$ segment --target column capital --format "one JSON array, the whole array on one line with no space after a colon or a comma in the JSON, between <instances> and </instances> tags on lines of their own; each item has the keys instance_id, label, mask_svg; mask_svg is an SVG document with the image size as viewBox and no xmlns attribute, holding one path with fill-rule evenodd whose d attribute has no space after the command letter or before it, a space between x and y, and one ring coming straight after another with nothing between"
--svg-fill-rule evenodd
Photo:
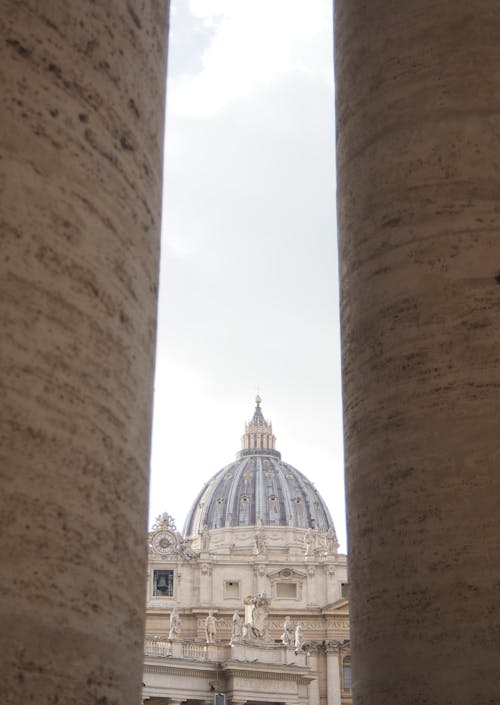
<instances>
[{"instance_id":1,"label":"column capital","mask_svg":"<svg viewBox=\"0 0 500 705\"><path fill-rule=\"evenodd\" d=\"M339 654L340 646L340 642L335 640L325 641L324 647L326 652L329 656L333 655L338 656Z\"/></svg>"}]
</instances>

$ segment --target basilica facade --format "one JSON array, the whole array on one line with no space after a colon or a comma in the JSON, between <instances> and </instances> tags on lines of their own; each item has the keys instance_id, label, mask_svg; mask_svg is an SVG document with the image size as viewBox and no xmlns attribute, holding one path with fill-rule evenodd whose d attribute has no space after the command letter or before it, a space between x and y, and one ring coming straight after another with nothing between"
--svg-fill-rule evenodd
<instances>
[{"instance_id":1,"label":"basilica facade","mask_svg":"<svg viewBox=\"0 0 500 705\"><path fill-rule=\"evenodd\" d=\"M223 468L201 489L188 515L182 533L167 512L158 517L149 536L143 701L151 705L220 705L253 705L259 703L284 703L296 705L346 705L351 702L351 666L349 632L348 586L346 555L340 554L334 526L328 507L311 482L294 467L281 460L271 423L262 416L261 398L257 396L254 416L247 424L236 460Z\"/></svg>"}]
</instances>

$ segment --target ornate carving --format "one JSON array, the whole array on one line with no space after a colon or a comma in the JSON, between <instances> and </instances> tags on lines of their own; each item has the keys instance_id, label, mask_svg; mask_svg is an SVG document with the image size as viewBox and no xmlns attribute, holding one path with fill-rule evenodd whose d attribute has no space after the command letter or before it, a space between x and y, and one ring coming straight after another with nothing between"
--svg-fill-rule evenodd
<instances>
[{"instance_id":1,"label":"ornate carving","mask_svg":"<svg viewBox=\"0 0 500 705\"><path fill-rule=\"evenodd\" d=\"M350 655L350 642L349 638L344 640L328 640L323 642L325 651L328 653L333 653L340 654L344 656Z\"/></svg>"},{"instance_id":2,"label":"ornate carving","mask_svg":"<svg viewBox=\"0 0 500 705\"><path fill-rule=\"evenodd\" d=\"M266 641L268 637L267 617L269 611L270 601L262 592L258 595L254 596L249 596L244 600L245 608L245 623L243 629L243 638L252 640L256 639L262 641Z\"/></svg>"},{"instance_id":3,"label":"ornate carving","mask_svg":"<svg viewBox=\"0 0 500 705\"><path fill-rule=\"evenodd\" d=\"M150 553L155 554L163 560L175 560L179 558L186 560L191 560L199 558L199 554L193 549L191 543L183 538L181 534L177 531L174 519L168 513L164 512L156 518L152 530L149 534L149 547Z\"/></svg>"},{"instance_id":4,"label":"ornate carving","mask_svg":"<svg viewBox=\"0 0 500 705\"><path fill-rule=\"evenodd\" d=\"M339 648L339 641L335 640L329 640L324 642L324 648L327 654L328 653L334 653L338 654Z\"/></svg>"},{"instance_id":5,"label":"ornate carving","mask_svg":"<svg viewBox=\"0 0 500 705\"><path fill-rule=\"evenodd\" d=\"M303 650L309 654L322 652L324 649L324 641L312 640L310 641L304 641Z\"/></svg>"},{"instance_id":6,"label":"ornate carving","mask_svg":"<svg viewBox=\"0 0 500 705\"><path fill-rule=\"evenodd\" d=\"M349 639L345 639L339 643L339 647L341 655L343 658L351 655L351 643Z\"/></svg>"},{"instance_id":7,"label":"ornate carving","mask_svg":"<svg viewBox=\"0 0 500 705\"><path fill-rule=\"evenodd\" d=\"M178 543L177 550L180 557L186 560L194 560L199 558L199 554L193 549L191 543L186 540L180 536Z\"/></svg>"},{"instance_id":8,"label":"ornate carving","mask_svg":"<svg viewBox=\"0 0 500 705\"><path fill-rule=\"evenodd\" d=\"M286 568L276 571L272 571L267 574L271 580L294 580L303 579L307 576L305 572L299 571L293 568Z\"/></svg>"},{"instance_id":9,"label":"ornate carving","mask_svg":"<svg viewBox=\"0 0 500 705\"><path fill-rule=\"evenodd\" d=\"M154 524L152 528L153 532L158 531L164 529L168 529L174 532L177 532L175 521L166 511L157 517Z\"/></svg>"}]
</instances>

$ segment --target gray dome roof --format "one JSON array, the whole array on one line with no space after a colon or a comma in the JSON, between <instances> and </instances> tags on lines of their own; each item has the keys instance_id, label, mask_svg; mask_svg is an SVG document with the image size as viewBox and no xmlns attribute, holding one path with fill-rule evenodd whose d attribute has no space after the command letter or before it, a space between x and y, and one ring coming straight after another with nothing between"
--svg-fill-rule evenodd
<instances>
[{"instance_id":1,"label":"gray dome roof","mask_svg":"<svg viewBox=\"0 0 500 705\"><path fill-rule=\"evenodd\" d=\"M334 527L328 508L317 490L305 476L292 466L282 461L280 453L274 448L275 442L271 424L264 419L260 406L261 399L257 396L257 404L253 419L246 424L242 444L242 449L237 455L237 459L218 472L203 488L197 497L187 517L183 532L186 537L195 536L205 528L212 529L247 526L289 526L306 529L311 528L324 532Z\"/></svg>"}]
</instances>

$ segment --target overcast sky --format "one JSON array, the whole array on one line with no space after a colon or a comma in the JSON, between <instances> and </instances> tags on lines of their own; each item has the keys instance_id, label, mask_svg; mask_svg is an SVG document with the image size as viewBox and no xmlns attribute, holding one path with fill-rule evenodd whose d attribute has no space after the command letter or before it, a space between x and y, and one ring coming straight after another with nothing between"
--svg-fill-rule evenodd
<instances>
[{"instance_id":1,"label":"overcast sky","mask_svg":"<svg viewBox=\"0 0 500 705\"><path fill-rule=\"evenodd\" d=\"M331 0L176 0L172 1L167 102L161 280L153 442L150 521L165 510L175 517L179 530L198 491L219 469L235 459L246 420L252 417L258 388L265 417L271 420L282 457L312 480L327 502L334 519L342 550L346 550L343 478L335 206L332 17Z\"/></svg>"}]
</instances>

